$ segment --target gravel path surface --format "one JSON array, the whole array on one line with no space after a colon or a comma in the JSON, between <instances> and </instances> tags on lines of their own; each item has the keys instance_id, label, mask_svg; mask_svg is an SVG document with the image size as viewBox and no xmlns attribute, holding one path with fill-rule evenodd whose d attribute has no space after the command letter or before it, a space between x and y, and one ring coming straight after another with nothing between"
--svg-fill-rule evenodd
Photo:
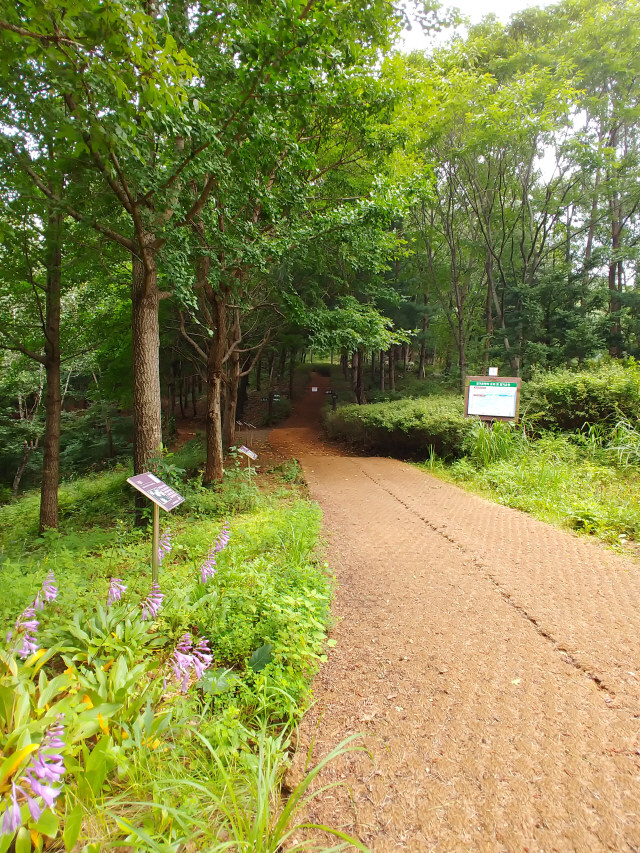
<instances>
[{"instance_id":1,"label":"gravel path surface","mask_svg":"<svg viewBox=\"0 0 640 853\"><path fill-rule=\"evenodd\" d=\"M314 739L313 758L320 758L350 733L363 732L369 754L353 754L330 765L321 781L345 783L319 796L308 818L346 830L376 851L627 851L640 851L640 742L639 566L589 541L568 535L521 513L483 500L392 459L353 457L319 439L318 422L328 380L315 377L318 393L309 392L287 423L270 434L273 448L300 459L312 497L322 505L330 562L339 583L334 612L339 621L331 634L338 642L315 682L315 704L302 723L300 756ZM291 782L303 771L294 765Z\"/></svg>"}]
</instances>

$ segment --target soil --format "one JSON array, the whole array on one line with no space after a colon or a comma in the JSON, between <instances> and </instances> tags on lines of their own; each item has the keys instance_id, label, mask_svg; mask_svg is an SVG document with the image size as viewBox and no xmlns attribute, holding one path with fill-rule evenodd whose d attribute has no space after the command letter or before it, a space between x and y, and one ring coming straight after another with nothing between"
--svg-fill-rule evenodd
<instances>
[{"instance_id":1,"label":"soil","mask_svg":"<svg viewBox=\"0 0 640 853\"><path fill-rule=\"evenodd\" d=\"M329 379L317 376L289 420L269 435L275 454L295 456L301 463L310 492L323 508L329 562L337 578L334 639L338 642L314 682L314 704L300 725L300 747L287 783L292 786L301 778L308 748L316 762L352 733L361 733L364 750L333 761L318 778L321 784L341 783L320 793L307 812L309 820L349 832L376 853L391 851L581 851L640 851L640 719L640 566L590 541L555 529L524 514L487 501L393 459L356 457L322 439L319 423Z\"/></svg>"}]
</instances>

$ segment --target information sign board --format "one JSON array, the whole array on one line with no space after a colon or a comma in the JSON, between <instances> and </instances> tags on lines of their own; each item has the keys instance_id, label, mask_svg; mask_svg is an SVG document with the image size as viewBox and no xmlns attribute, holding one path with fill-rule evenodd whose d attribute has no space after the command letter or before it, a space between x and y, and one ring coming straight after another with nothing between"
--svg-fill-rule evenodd
<instances>
[{"instance_id":1,"label":"information sign board","mask_svg":"<svg viewBox=\"0 0 640 853\"><path fill-rule=\"evenodd\" d=\"M316 392L318 391L318 387L316 386L312 386L311 390L312 392Z\"/></svg>"},{"instance_id":2,"label":"information sign board","mask_svg":"<svg viewBox=\"0 0 640 853\"><path fill-rule=\"evenodd\" d=\"M254 461L258 458L258 454L249 448L242 444L238 449L240 453L242 453Z\"/></svg>"},{"instance_id":3,"label":"information sign board","mask_svg":"<svg viewBox=\"0 0 640 853\"><path fill-rule=\"evenodd\" d=\"M468 378L465 397L465 416L475 416L485 420L517 420L519 407L520 379L516 377L498 377L477 376Z\"/></svg>"},{"instance_id":4,"label":"information sign board","mask_svg":"<svg viewBox=\"0 0 640 853\"><path fill-rule=\"evenodd\" d=\"M186 499L151 473L144 473L132 477L127 480L132 486L142 493L160 507L169 512L179 505Z\"/></svg>"}]
</instances>

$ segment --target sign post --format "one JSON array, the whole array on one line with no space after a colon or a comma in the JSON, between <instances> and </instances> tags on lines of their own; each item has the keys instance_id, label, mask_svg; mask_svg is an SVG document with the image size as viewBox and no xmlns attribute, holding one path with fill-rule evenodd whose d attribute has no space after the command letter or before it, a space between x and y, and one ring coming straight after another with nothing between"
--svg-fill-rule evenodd
<instances>
[{"instance_id":1,"label":"sign post","mask_svg":"<svg viewBox=\"0 0 640 853\"><path fill-rule=\"evenodd\" d=\"M242 444L238 449L239 452L243 454L247 457L247 468L249 472L249 479L251 476L251 460L257 460L258 454L254 451Z\"/></svg>"},{"instance_id":2,"label":"sign post","mask_svg":"<svg viewBox=\"0 0 640 853\"><path fill-rule=\"evenodd\" d=\"M159 572L159 511L160 507L169 512L182 503L186 499L153 474L148 472L126 479L132 486L153 502L152 562L152 581L157 583Z\"/></svg>"},{"instance_id":3,"label":"sign post","mask_svg":"<svg viewBox=\"0 0 640 853\"><path fill-rule=\"evenodd\" d=\"M464 410L465 417L475 416L485 421L518 421L521 380L518 377L478 376L467 377Z\"/></svg>"}]
</instances>

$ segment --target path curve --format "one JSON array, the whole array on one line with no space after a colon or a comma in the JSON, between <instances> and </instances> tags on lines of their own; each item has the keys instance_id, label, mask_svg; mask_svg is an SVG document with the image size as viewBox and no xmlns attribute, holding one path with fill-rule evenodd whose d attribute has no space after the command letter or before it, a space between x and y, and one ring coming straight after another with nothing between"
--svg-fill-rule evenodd
<instances>
[{"instance_id":1,"label":"path curve","mask_svg":"<svg viewBox=\"0 0 640 853\"><path fill-rule=\"evenodd\" d=\"M301 725L301 756L315 737L313 756L319 759L350 733L363 732L371 757L356 753L326 769L321 782L341 781L346 784L319 797L308 816L317 822L342 828L364 841L375 853L391 851L581 851L640 851L640 648L640 567L592 542L566 534L517 511L486 501L396 460L350 456L319 438L318 423L329 380L314 376L315 393L309 389L291 418L269 436L274 449L300 459L311 494L323 509L330 563L339 582L334 611L339 620L331 635L338 641L315 681L315 704Z\"/></svg>"}]
</instances>

